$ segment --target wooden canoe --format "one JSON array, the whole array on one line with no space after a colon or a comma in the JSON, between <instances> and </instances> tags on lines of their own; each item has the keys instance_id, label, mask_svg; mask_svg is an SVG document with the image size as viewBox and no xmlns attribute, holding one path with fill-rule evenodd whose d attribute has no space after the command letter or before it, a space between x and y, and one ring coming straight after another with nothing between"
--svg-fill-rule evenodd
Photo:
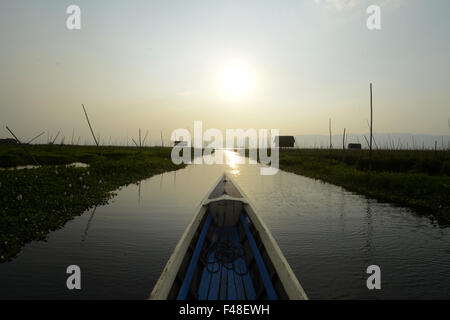
<instances>
[{"instance_id":1,"label":"wooden canoe","mask_svg":"<svg viewBox=\"0 0 450 320\"><path fill-rule=\"evenodd\" d=\"M253 206L237 184L224 173L201 203L169 259L149 298L156 300L267 300L288 299L299 300L308 299L300 284L272 235L255 210Z\"/></svg>"}]
</instances>

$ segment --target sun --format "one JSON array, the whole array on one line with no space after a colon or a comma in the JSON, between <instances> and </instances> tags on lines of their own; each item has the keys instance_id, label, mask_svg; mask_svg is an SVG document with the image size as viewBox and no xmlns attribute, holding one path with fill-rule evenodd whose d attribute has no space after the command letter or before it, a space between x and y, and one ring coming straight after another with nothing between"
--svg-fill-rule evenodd
<instances>
[{"instance_id":1,"label":"sun","mask_svg":"<svg viewBox=\"0 0 450 320\"><path fill-rule=\"evenodd\" d=\"M241 61L231 61L221 65L219 70L218 77L219 87L220 93L222 97L228 100L241 100L246 97L250 94L253 88L254 82L249 66L245 63Z\"/></svg>"}]
</instances>

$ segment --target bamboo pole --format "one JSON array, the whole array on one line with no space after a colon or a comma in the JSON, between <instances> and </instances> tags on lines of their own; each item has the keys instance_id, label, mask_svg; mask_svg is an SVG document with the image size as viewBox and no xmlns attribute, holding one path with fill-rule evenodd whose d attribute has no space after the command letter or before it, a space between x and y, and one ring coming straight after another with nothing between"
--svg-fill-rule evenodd
<instances>
[{"instance_id":1,"label":"bamboo pole","mask_svg":"<svg viewBox=\"0 0 450 320\"><path fill-rule=\"evenodd\" d=\"M370 148L370 145L368 140L366 136L364 134L363 138L364 137L369 148Z\"/></svg>"},{"instance_id":2,"label":"bamboo pole","mask_svg":"<svg viewBox=\"0 0 450 320\"><path fill-rule=\"evenodd\" d=\"M149 132L147 129L146 134L144 138L142 143L144 147L145 146L145 142L147 138Z\"/></svg>"},{"instance_id":3,"label":"bamboo pole","mask_svg":"<svg viewBox=\"0 0 450 320\"><path fill-rule=\"evenodd\" d=\"M332 137L331 122L331 117L329 120L329 131L330 143L329 147L330 145L330 151L332 148Z\"/></svg>"},{"instance_id":4,"label":"bamboo pole","mask_svg":"<svg viewBox=\"0 0 450 320\"><path fill-rule=\"evenodd\" d=\"M11 134L19 144L23 144L21 142L17 137L7 125L6 128Z\"/></svg>"},{"instance_id":5,"label":"bamboo pole","mask_svg":"<svg viewBox=\"0 0 450 320\"><path fill-rule=\"evenodd\" d=\"M60 131L58 131L57 135L56 135L51 144L53 144L57 141L56 140L60 133Z\"/></svg>"},{"instance_id":6,"label":"bamboo pole","mask_svg":"<svg viewBox=\"0 0 450 320\"><path fill-rule=\"evenodd\" d=\"M7 125L6 128L16 140L20 146L32 159L35 163L37 165L41 165L38 162L31 153L28 152L28 151L17 137L13 132Z\"/></svg>"},{"instance_id":7,"label":"bamboo pole","mask_svg":"<svg viewBox=\"0 0 450 320\"><path fill-rule=\"evenodd\" d=\"M135 139L131 137L132 140L136 146L137 147L139 148L139 146L135 140L133 140Z\"/></svg>"},{"instance_id":8,"label":"bamboo pole","mask_svg":"<svg viewBox=\"0 0 450 320\"><path fill-rule=\"evenodd\" d=\"M139 128L139 147L142 148L141 133L141 128Z\"/></svg>"},{"instance_id":9,"label":"bamboo pole","mask_svg":"<svg viewBox=\"0 0 450 320\"><path fill-rule=\"evenodd\" d=\"M372 148L373 130L373 106L372 87L372 83L370 83L370 169L372 166Z\"/></svg>"},{"instance_id":10,"label":"bamboo pole","mask_svg":"<svg viewBox=\"0 0 450 320\"><path fill-rule=\"evenodd\" d=\"M372 140L375 145L376 148L379 149L379 147L374 136L372 136ZM366 118L366 122L369 130L370 132L370 125L367 119Z\"/></svg>"},{"instance_id":11,"label":"bamboo pole","mask_svg":"<svg viewBox=\"0 0 450 320\"><path fill-rule=\"evenodd\" d=\"M38 135L32 139L27 142L26 144L29 144L44 134L46 132L42 132L42 133Z\"/></svg>"},{"instance_id":12,"label":"bamboo pole","mask_svg":"<svg viewBox=\"0 0 450 320\"><path fill-rule=\"evenodd\" d=\"M344 128L343 135L343 150L345 150L345 140L346 128Z\"/></svg>"},{"instance_id":13,"label":"bamboo pole","mask_svg":"<svg viewBox=\"0 0 450 320\"><path fill-rule=\"evenodd\" d=\"M96 138L91 125L85 108L84 104L82 104L83 109L89 126L91 133L97 146L98 148L99 146L99 142L98 144L97 138Z\"/></svg>"}]
</instances>

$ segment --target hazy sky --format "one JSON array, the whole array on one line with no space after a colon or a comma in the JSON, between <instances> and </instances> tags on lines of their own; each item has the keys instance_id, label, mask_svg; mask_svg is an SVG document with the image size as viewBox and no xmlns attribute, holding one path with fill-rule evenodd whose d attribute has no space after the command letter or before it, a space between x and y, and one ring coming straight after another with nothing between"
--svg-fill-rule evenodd
<instances>
[{"instance_id":1,"label":"hazy sky","mask_svg":"<svg viewBox=\"0 0 450 320\"><path fill-rule=\"evenodd\" d=\"M194 120L203 120L204 128L278 128L284 134L327 134L328 119L332 117L334 133L340 133L345 126L348 132L366 132L369 115L369 82L374 82L374 131L379 132L404 132L438 134L449 134L447 119L450 115L450 1L390 0L258 0L106 1L2 0L0 6L0 137L8 136L5 125L14 129L20 137L29 138L43 131L54 135L59 130L67 137L81 135L83 140L90 135L80 104L86 105L96 132L100 133L103 140L124 141L128 128L129 136L137 137L138 127L150 131L150 141L158 141L162 129L167 140L171 130L181 127L192 130ZM366 8L373 3L382 4L382 30L370 32L366 27ZM70 31L66 27L66 8L72 4L81 6L81 30ZM236 97L224 92L228 86L239 93Z\"/></svg>"}]
</instances>

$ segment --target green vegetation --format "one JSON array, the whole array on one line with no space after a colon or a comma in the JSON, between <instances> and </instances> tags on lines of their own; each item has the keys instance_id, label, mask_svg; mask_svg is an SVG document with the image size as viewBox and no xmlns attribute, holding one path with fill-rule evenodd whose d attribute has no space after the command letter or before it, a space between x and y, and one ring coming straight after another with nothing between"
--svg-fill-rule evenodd
<instances>
[{"instance_id":1,"label":"green vegetation","mask_svg":"<svg viewBox=\"0 0 450 320\"><path fill-rule=\"evenodd\" d=\"M92 207L107 203L118 188L166 171L175 170L184 166L175 166L170 159L171 148L146 148L104 147L100 148L89 146L28 145L23 147L19 146L0 146L0 262L9 260L19 253L24 244L33 240L44 239L50 231L60 228L68 221ZM285 170L342 186L349 190L380 200L408 206L431 215L445 222L450 221L450 153L443 151L392 151L376 150L371 165L368 150L314 150L294 149L280 151L280 169ZM34 165L36 160L42 166L34 169L1 169L21 165ZM76 162L87 163L89 167L73 167L65 165Z\"/></svg>"},{"instance_id":2,"label":"green vegetation","mask_svg":"<svg viewBox=\"0 0 450 320\"><path fill-rule=\"evenodd\" d=\"M446 223L450 221L450 153L446 151L406 151L374 150L372 164L370 162L368 150L323 150L297 149L287 150L280 150L280 169L332 183L344 187L349 190L380 200L407 206L435 217L439 220Z\"/></svg>"},{"instance_id":3,"label":"green vegetation","mask_svg":"<svg viewBox=\"0 0 450 320\"><path fill-rule=\"evenodd\" d=\"M33 157L42 167L32 169L10 170L0 169L0 262L6 261L17 255L24 244L33 240L45 239L46 235L51 231L60 228L68 221L92 207L107 203L119 187L133 183L156 174L182 168L173 164L170 157L171 148L144 148L140 151L136 148L112 147L102 147L100 150L96 147L66 146L47 145L43 146L34 146L28 145L25 150L19 146L6 146L0 147L0 167L34 164ZM88 167L73 167L64 165L75 162L89 163Z\"/></svg>"}]
</instances>

